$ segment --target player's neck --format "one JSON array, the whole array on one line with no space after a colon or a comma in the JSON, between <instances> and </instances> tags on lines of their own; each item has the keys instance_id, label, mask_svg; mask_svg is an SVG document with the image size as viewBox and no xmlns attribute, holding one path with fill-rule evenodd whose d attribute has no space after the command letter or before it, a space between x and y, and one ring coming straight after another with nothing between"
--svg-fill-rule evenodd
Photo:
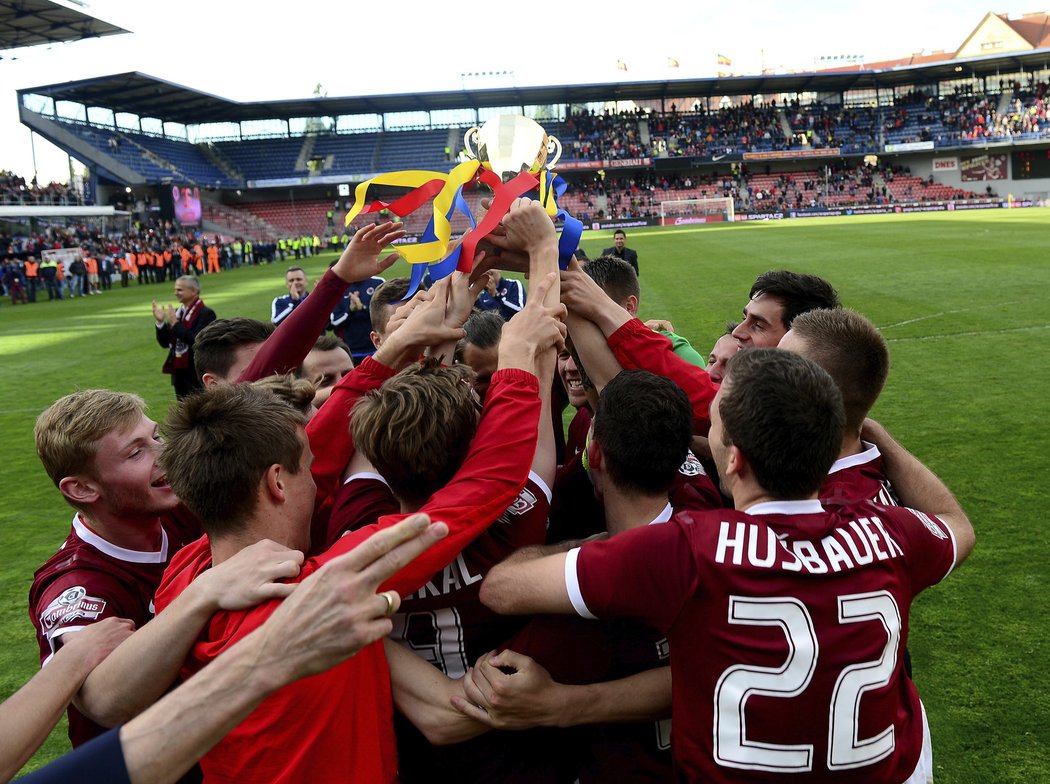
<instances>
[{"instance_id":1,"label":"player's neck","mask_svg":"<svg viewBox=\"0 0 1050 784\"><path fill-rule=\"evenodd\" d=\"M866 450L859 433L848 434L843 437L841 448L838 457L840 459L856 455Z\"/></svg>"},{"instance_id":2,"label":"player's neck","mask_svg":"<svg viewBox=\"0 0 1050 784\"><path fill-rule=\"evenodd\" d=\"M256 515L243 526L231 531L216 535L209 534L213 565L217 565L231 558L243 549L265 539L292 549L296 549L304 552L309 549L308 533L304 543L300 530L289 525L285 519Z\"/></svg>"},{"instance_id":3,"label":"player's neck","mask_svg":"<svg viewBox=\"0 0 1050 784\"><path fill-rule=\"evenodd\" d=\"M651 495L622 493L610 488L603 495L605 511L606 528L610 535L615 535L624 531L649 524L666 508L668 501L666 493Z\"/></svg>"},{"instance_id":4,"label":"player's neck","mask_svg":"<svg viewBox=\"0 0 1050 784\"><path fill-rule=\"evenodd\" d=\"M124 516L118 517L101 513L80 512L79 517L88 529L115 546L128 550L143 552L156 552L161 548L163 540L163 530L159 516Z\"/></svg>"}]
</instances>

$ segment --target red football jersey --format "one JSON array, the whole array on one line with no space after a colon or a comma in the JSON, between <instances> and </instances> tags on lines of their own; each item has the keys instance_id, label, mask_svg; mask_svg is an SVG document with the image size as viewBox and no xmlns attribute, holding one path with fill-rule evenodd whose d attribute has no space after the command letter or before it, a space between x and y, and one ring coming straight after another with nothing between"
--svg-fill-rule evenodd
<instances>
[{"instance_id":1,"label":"red football jersey","mask_svg":"<svg viewBox=\"0 0 1050 784\"><path fill-rule=\"evenodd\" d=\"M132 551L112 544L90 529L78 514L74 515L70 532L59 551L36 571L29 595L29 614L36 630L41 661L44 666L61 644L62 636L79 630L90 624L108 617L128 618L139 628L154 617L153 596L172 555L190 541L200 536L199 522L181 507L170 515L162 518L161 547L155 552ZM104 732L104 728L92 722L71 705L68 710L70 739L74 748Z\"/></svg>"},{"instance_id":2,"label":"red football jersey","mask_svg":"<svg viewBox=\"0 0 1050 784\"><path fill-rule=\"evenodd\" d=\"M694 418L694 434L707 436L710 426L710 405L718 389L718 384L711 381L706 369L691 364L675 354L671 341L667 337L648 328L639 319L635 318L625 323L606 339L619 364L626 370L637 369L645 370L672 380L686 393L693 408Z\"/></svg>"},{"instance_id":3,"label":"red football jersey","mask_svg":"<svg viewBox=\"0 0 1050 784\"><path fill-rule=\"evenodd\" d=\"M732 510L678 514L670 523L629 531L604 542L588 544L569 553L565 567L568 593L581 616L641 618L667 633L671 648L675 764L685 779L719 782L775 782L791 772L814 782L903 782L915 770L923 743L922 710L913 682L905 676L901 656L906 645L910 602L918 592L944 578L955 565L956 549L950 529L939 519L905 508L864 504L825 511L816 500L758 504L745 513Z\"/></svg>"},{"instance_id":4,"label":"red football jersey","mask_svg":"<svg viewBox=\"0 0 1050 784\"><path fill-rule=\"evenodd\" d=\"M395 782L397 764L392 722L393 712L388 670L381 643L376 642L329 671L295 682L274 693L200 761L207 782L261 781L286 784L338 782ZM397 590L403 597L419 589L436 570L453 561L521 492L534 451L540 408L536 377L519 369L504 369L494 373L478 428L465 461L455 476L422 510L448 524L449 534L399 571L380 588ZM264 622L276 608L278 602L269 602L247 611L221 612L213 617L192 650L181 674L187 678ZM173 561L156 596L157 608L162 612L211 563L210 546L205 536L179 554ZM303 580L329 560L352 549L378 529L392 526L409 515L399 513L385 516L371 526L347 533L322 555L307 560L295 582Z\"/></svg>"},{"instance_id":5,"label":"red football jersey","mask_svg":"<svg viewBox=\"0 0 1050 784\"><path fill-rule=\"evenodd\" d=\"M845 505L862 501L870 501L883 506L898 506L899 502L892 485L886 477L881 454L877 447L873 444L862 442L865 449L860 453L839 459L831 467L819 493L820 500L827 505Z\"/></svg>"}]
</instances>

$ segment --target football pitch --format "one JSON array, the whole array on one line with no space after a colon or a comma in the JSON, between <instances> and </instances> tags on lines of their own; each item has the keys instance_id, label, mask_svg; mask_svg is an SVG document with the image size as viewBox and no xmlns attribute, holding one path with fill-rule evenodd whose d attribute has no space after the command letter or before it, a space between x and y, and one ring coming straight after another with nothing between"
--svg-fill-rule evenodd
<instances>
[{"instance_id":1,"label":"football pitch","mask_svg":"<svg viewBox=\"0 0 1050 784\"><path fill-rule=\"evenodd\" d=\"M642 318L665 318L705 356L729 318L738 318L752 280L763 271L780 267L824 276L835 285L844 304L872 318L889 341L893 369L873 415L946 481L970 516L977 534L977 549L955 575L920 596L912 607L909 646L917 685L930 717L937 782L1033 782L1050 780L1050 697L1049 528L1042 517L1050 471L1050 252L1050 208L896 216L874 216L631 230L626 243L640 253ZM0 357L6 370L0 393L0 474L5 501L0 518L0 697L6 698L38 669L37 648L25 604L34 569L54 552L67 534L72 513L44 473L34 452L32 433L35 416L57 398L78 388L105 387L141 394L159 421L175 398L160 368L166 353L155 343L150 301L172 302L171 284L134 285L92 297L15 307L0 303ZM284 291L282 263L204 277L202 297L220 315L268 319L270 299ZM35 767L67 749L64 720L29 766ZM612 242L610 232L584 235L583 247L592 258ZM335 255L329 252L302 262L314 282ZM390 274L403 274L407 265L400 263Z\"/></svg>"}]
</instances>

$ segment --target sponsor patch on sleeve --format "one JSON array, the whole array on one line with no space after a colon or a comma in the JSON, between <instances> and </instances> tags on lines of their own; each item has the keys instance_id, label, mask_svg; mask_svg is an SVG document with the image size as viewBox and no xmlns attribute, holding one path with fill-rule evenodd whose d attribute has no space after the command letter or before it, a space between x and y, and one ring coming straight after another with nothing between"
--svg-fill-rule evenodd
<instances>
[{"instance_id":1,"label":"sponsor patch on sleeve","mask_svg":"<svg viewBox=\"0 0 1050 784\"><path fill-rule=\"evenodd\" d=\"M500 517L498 522L509 523L512 516L521 516L532 510L536 505L538 500L535 494L526 486L512 504Z\"/></svg>"},{"instance_id":2,"label":"sponsor patch on sleeve","mask_svg":"<svg viewBox=\"0 0 1050 784\"><path fill-rule=\"evenodd\" d=\"M50 603L40 616L41 626L46 636L54 630L77 619L97 620L106 606L105 600L87 595L87 589L79 585L68 589Z\"/></svg>"},{"instance_id":3,"label":"sponsor patch on sleeve","mask_svg":"<svg viewBox=\"0 0 1050 784\"><path fill-rule=\"evenodd\" d=\"M679 469L679 473L688 477L703 475L706 473L702 464L696 456L690 450L685 460Z\"/></svg>"},{"instance_id":4,"label":"sponsor patch on sleeve","mask_svg":"<svg viewBox=\"0 0 1050 784\"><path fill-rule=\"evenodd\" d=\"M927 515L924 513L913 509L912 512L923 524L929 531L933 535L940 539L947 539L948 537L944 530Z\"/></svg>"}]
</instances>

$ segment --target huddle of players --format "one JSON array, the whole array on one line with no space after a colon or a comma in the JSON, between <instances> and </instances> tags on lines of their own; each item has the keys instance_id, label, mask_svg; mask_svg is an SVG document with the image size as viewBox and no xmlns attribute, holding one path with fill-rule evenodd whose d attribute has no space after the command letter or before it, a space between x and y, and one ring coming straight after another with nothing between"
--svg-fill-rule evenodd
<instances>
[{"instance_id":1,"label":"huddle of players","mask_svg":"<svg viewBox=\"0 0 1050 784\"><path fill-rule=\"evenodd\" d=\"M401 595L390 635L325 673L281 688L201 759L205 781L471 781L773 780L794 772L822 781L924 781L931 764L924 711L903 665L911 597L944 577L973 547L973 529L945 486L866 416L889 372L886 344L868 320L840 306L831 285L813 276L769 272L757 280L732 337L740 351L715 361L722 380L677 356L675 341L637 321L638 278L624 261L601 259L557 273L554 226L534 202L520 200L487 245L488 264L530 272L529 304L502 328L482 386L465 364L442 365L458 351L480 284L456 273L397 308L401 296L372 298L377 353L334 381L319 401L304 383L241 384L298 367L345 288L390 266L378 254L400 227L358 233L340 260L276 331L240 334L238 321L197 344L197 364L209 389L179 404L167 420L164 447L136 397L98 391L77 393L56 403L37 423L38 450L49 474L77 512L66 546L36 574L30 607L45 661L80 627L112 616L129 618L140 628L88 675L69 713L74 743L127 720L156 700L177 677L189 678L267 620L292 586L376 532L420 511L448 525L449 534L382 586ZM550 401L556 370L579 413L559 466Z\"/></svg>"}]
</instances>

